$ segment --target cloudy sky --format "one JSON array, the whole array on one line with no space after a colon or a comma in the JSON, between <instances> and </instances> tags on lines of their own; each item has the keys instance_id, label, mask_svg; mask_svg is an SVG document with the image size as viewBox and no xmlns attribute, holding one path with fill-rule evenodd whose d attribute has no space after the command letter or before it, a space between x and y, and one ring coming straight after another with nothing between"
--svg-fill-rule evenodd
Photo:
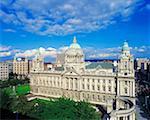
<instances>
[{"instance_id":1,"label":"cloudy sky","mask_svg":"<svg viewBox=\"0 0 150 120\"><path fill-rule=\"evenodd\" d=\"M72 42L73 36L76 36L79 44L80 44L84 51L87 59L93 59L97 58L101 59L106 58L117 58L121 49L122 44L125 40L129 43L131 50L135 57L150 57L150 15L150 4L149 0L79 0L14 0L0 0L0 25L1 23L0 32L0 56L1 60L10 59L14 56L21 57L33 57L36 53L38 48L48 60L54 60L57 54L58 53L66 49Z\"/></svg>"}]
</instances>

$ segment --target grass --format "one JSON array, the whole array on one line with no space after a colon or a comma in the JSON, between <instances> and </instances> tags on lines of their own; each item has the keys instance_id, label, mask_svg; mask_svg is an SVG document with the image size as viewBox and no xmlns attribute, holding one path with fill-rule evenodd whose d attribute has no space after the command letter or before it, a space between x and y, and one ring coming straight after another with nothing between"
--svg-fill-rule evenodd
<instances>
[{"instance_id":1,"label":"grass","mask_svg":"<svg viewBox=\"0 0 150 120\"><path fill-rule=\"evenodd\" d=\"M20 85L16 86L15 90L17 95L24 95L30 92L30 86L27 84L23 85ZM14 94L13 89L12 87L7 87L3 89L9 94Z\"/></svg>"},{"instance_id":2,"label":"grass","mask_svg":"<svg viewBox=\"0 0 150 120\"><path fill-rule=\"evenodd\" d=\"M16 87L16 92L18 95L22 95L26 94L30 92L30 88L29 85L20 85Z\"/></svg>"}]
</instances>

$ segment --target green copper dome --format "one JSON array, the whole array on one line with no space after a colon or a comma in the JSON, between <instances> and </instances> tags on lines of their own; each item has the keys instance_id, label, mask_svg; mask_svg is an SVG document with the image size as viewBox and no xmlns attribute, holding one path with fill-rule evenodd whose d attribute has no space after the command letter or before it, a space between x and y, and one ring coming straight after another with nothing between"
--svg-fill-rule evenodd
<instances>
[{"instance_id":1,"label":"green copper dome","mask_svg":"<svg viewBox=\"0 0 150 120\"><path fill-rule=\"evenodd\" d=\"M124 44L122 48L123 51L127 51L130 50L130 49L127 42L124 42Z\"/></svg>"}]
</instances>

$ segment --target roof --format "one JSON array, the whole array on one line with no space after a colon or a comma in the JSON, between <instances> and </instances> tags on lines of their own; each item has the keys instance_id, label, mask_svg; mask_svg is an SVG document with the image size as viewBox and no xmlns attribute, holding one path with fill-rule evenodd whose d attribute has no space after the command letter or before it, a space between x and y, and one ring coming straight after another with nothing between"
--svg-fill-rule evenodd
<instances>
[{"instance_id":1,"label":"roof","mask_svg":"<svg viewBox=\"0 0 150 120\"><path fill-rule=\"evenodd\" d=\"M126 50L124 51L128 50L126 51L130 50L130 49L127 42L124 42L124 44L122 48L122 50Z\"/></svg>"},{"instance_id":2,"label":"roof","mask_svg":"<svg viewBox=\"0 0 150 120\"><path fill-rule=\"evenodd\" d=\"M113 64L112 63L102 62L94 62L86 66L86 69L93 69L97 68L106 69L112 69L113 68Z\"/></svg>"},{"instance_id":3,"label":"roof","mask_svg":"<svg viewBox=\"0 0 150 120\"><path fill-rule=\"evenodd\" d=\"M64 71L64 67L63 66L61 67L56 67L55 70L58 71Z\"/></svg>"}]
</instances>

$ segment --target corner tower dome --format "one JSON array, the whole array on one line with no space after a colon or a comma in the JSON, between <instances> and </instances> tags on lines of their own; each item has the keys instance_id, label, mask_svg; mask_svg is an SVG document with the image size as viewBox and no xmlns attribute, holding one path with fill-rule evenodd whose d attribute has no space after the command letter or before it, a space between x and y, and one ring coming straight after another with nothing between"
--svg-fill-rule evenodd
<instances>
[{"instance_id":1,"label":"corner tower dome","mask_svg":"<svg viewBox=\"0 0 150 120\"><path fill-rule=\"evenodd\" d=\"M70 46L70 48L79 49L81 49L80 45L77 43L77 40L75 36L74 37L73 42Z\"/></svg>"}]
</instances>

